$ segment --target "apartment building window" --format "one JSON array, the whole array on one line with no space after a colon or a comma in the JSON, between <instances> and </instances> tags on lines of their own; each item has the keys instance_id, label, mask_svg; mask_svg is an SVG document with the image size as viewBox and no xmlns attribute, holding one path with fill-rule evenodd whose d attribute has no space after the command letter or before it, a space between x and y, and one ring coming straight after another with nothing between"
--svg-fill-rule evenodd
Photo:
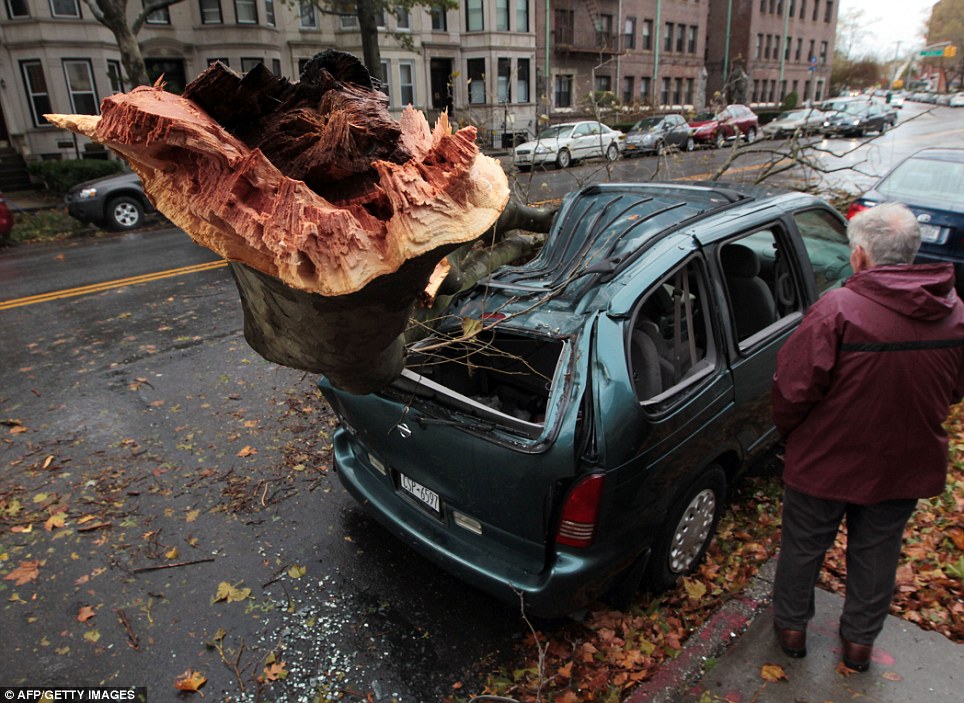
<instances>
[{"instance_id":1,"label":"apartment building window","mask_svg":"<svg viewBox=\"0 0 964 703\"><path fill-rule=\"evenodd\" d=\"M199 0L202 24L223 24L220 0Z\"/></svg>"},{"instance_id":2,"label":"apartment building window","mask_svg":"<svg viewBox=\"0 0 964 703\"><path fill-rule=\"evenodd\" d=\"M434 6L430 9L431 19L431 27L433 31L447 31L447 11L445 7Z\"/></svg>"},{"instance_id":3,"label":"apartment building window","mask_svg":"<svg viewBox=\"0 0 964 703\"><path fill-rule=\"evenodd\" d=\"M813 21L817 21L819 13L819 0L814 0L814 5L811 19Z\"/></svg>"},{"instance_id":4,"label":"apartment building window","mask_svg":"<svg viewBox=\"0 0 964 703\"><path fill-rule=\"evenodd\" d=\"M829 24L833 18L833 0L828 0L825 4L825 8L824 21Z\"/></svg>"},{"instance_id":5,"label":"apartment building window","mask_svg":"<svg viewBox=\"0 0 964 703\"><path fill-rule=\"evenodd\" d=\"M273 75L277 76L281 76L281 60L276 58L271 60L271 71Z\"/></svg>"},{"instance_id":6,"label":"apartment building window","mask_svg":"<svg viewBox=\"0 0 964 703\"><path fill-rule=\"evenodd\" d=\"M555 81L555 106L562 108L571 107L572 101L572 91L573 75L557 75Z\"/></svg>"},{"instance_id":7,"label":"apartment building window","mask_svg":"<svg viewBox=\"0 0 964 703\"><path fill-rule=\"evenodd\" d=\"M640 84L640 100L643 102L649 102L651 97L651 77L641 77Z\"/></svg>"},{"instance_id":8,"label":"apartment building window","mask_svg":"<svg viewBox=\"0 0 964 703\"><path fill-rule=\"evenodd\" d=\"M676 49L677 53L683 53L685 48L685 43L686 25L681 24L677 26Z\"/></svg>"},{"instance_id":9,"label":"apartment building window","mask_svg":"<svg viewBox=\"0 0 964 703\"><path fill-rule=\"evenodd\" d=\"M760 0L760 6L759 10L761 14L765 13L766 11L767 0Z\"/></svg>"},{"instance_id":10,"label":"apartment building window","mask_svg":"<svg viewBox=\"0 0 964 703\"><path fill-rule=\"evenodd\" d=\"M595 25L597 37L597 47L615 48L613 45L613 15L607 14L600 14L597 19Z\"/></svg>"},{"instance_id":11,"label":"apartment building window","mask_svg":"<svg viewBox=\"0 0 964 703\"><path fill-rule=\"evenodd\" d=\"M801 0L801 3L799 16L800 20L805 18L806 10L806 6L807 0Z\"/></svg>"},{"instance_id":12,"label":"apartment building window","mask_svg":"<svg viewBox=\"0 0 964 703\"><path fill-rule=\"evenodd\" d=\"M359 25L357 15L339 15L339 29L343 31L353 31L358 29Z\"/></svg>"},{"instance_id":13,"label":"apartment building window","mask_svg":"<svg viewBox=\"0 0 964 703\"><path fill-rule=\"evenodd\" d=\"M758 102L759 90L759 79L754 79L753 84L751 96L751 102Z\"/></svg>"},{"instance_id":14,"label":"apartment building window","mask_svg":"<svg viewBox=\"0 0 964 703\"><path fill-rule=\"evenodd\" d=\"M767 33L765 40L764 58L768 59L770 58L772 39L772 35Z\"/></svg>"},{"instance_id":15,"label":"apartment building window","mask_svg":"<svg viewBox=\"0 0 964 703\"><path fill-rule=\"evenodd\" d=\"M107 61L107 75L110 90L112 94L124 92L123 77L120 61L109 59Z\"/></svg>"},{"instance_id":16,"label":"apartment building window","mask_svg":"<svg viewBox=\"0 0 964 703\"><path fill-rule=\"evenodd\" d=\"M529 33L529 0L516 0L516 31L520 33Z\"/></svg>"},{"instance_id":17,"label":"apartment building window","mask_svg":"<svg viewBox=\"0 0 964 703\"><path fill-rule=\"evenodd\" d=\"M769 96L769 102L775 102L776 84L776 79L770 81Z\"/></svg>"},{"instance_id":18,"label":"apartment building window","mask_svg":"<svg viewBox=\"0 0 964 703\"><path fill-rule=\"evenodd\" d=\"M815 50L815 40L811 39L809 45L808 62L816 57Z\"/></svg>"},{"instance_id":19,"label":"apartment building window","mask_svg":"<svg viewBox=\"0 0 964 703\"><path fill-rule=\"evenodd\" d=\"M784 54L784 61L790 61L790 56L792 44L792 37L785 37Z\"/></svg>"},{"instance_id":20,"label":"apartment building window","mask_svg":"<svg viewBox=\"0 0 964 703\"><path fill-rule=\"evenodd\" d=\"M169 7L165 7L150 13L145 19L145 24L158 25L169 25L171 24ZM148 5L148 0L142 0L142 7Z\"/></svg>"},{"instance_id":21,"label":"apartment building window","mask_svg":"<svg viewBox=\"0 0 964 703\"><path fill-rule=\"evenodd\" d=\"M317 29L318 25L317 8L309 0L300 0L299 7L299 25L301 29ZM339 19L343 19L342 15Z\"/></svg>"},{"instance_id":22,"label":"apartment building window","mask_svg":"<svg viewBox=\"0 0 964 703\"><path fill-rule=\"evenodd\" d=\"M635 41L636 27L637 21L635 17L627 17L624 26L624 49L635 49L636 44Z\"/></svg>"},{"instance_id":23,"label":"apartment building window","mask_svg":"<svg viewBox=\"0 0 964 703\"><path fill-rule=\"evenodd\" d=\"M669 105L670 89L671 79L667 77L662 79L661 100L661 105Z\"/></svg>"},{"instance_id":24,"label":"apartment building window","mask_svg":"<svg viewBox=\"0 0 964 703\"><path fill-rule=\"evenodd\" d=\"M392 106L390 82L390 61L381 61L381 90L389 99L389 106Z\"/></svg>"},{"instance_id":25,"label":"apartment building window","mask_svg":"<svg viewBox=\"0 0 964 703\"><path fill-rule=\"evenodd\" d=\"M496 0L495 5L496 18L495 25L496 31L509 31L509 0Z\"/></svg>"},{"instance_id":26,"label":"apartment building window","mask_svg":"<svg viewBox=\"0 0 964 703\"><path fill-rule=\"evenodd\" d=\"M820 47L820 56L819 58L822 65L827 63L828 45L828 41L822 41Z\"/></svg>"},{"instance_id":27,"label":"apartment building window","mask_svg":"<svg viewBox=\"0 0 964 703\"><path fill-rule=\"evenodd\" d=\"M762 56L763 34L759 32L756 36L756 41L754 55L755 59L760 59Z\"/></svg>"},{"instance_id":28,"label":"apartment building window","mask_svg":"<svg viewBox=\"0 0 964 703\"><path fill-rule=\"evenodd\" d=\"M236 22L239 24L258 24L258 19L257 8L255 0L234 0L235 11L236 15Z\"/></svg>"},{"instance_id":29,"label":"apartment building window","mask_svg":"<svg viewBox=\"0 0 964 703\"><path fill-rule=\"evenodd\" d=\"M387 20L385 10L381 10L376 16L376 27L379 29L387 29ZM356 18L356 22L354 26L357 28L357 16Z\"/></svg>"},{"instance_id":30,"label":"apartment building window","mask_svg":"<svg viewBox=\"0 0 964 703\"><path fill-rule=\"evenodd\" d=\"M94 115L98 114L98 101L95 90L92 67L90 60L63 60L63 67L72 110L77 114Z\"/></svg>"},{"instance_id":31,"label":"apartment building window","mask_svg":"<svg viewBox=\"0 0 964 703\"><path fill-rule=\"evenodd\" d=\"M219 62L226 66L230 66L230 60L226 57L216 57L207 59L207 64L209 67Z\"/></svg>"},{"instance_id":32,"label":"apartment building window","mask_svg":"<svg viewBox=\"0 0 964 703\"><path fill-rule=\"evenodd\" d=\"M6 6L7 14L10 19L30 17L30 13L27 0L6 0Z\"/></svg>"},{"instance_id":33,"label":"apartment building window","mask_svg":"<svg viewBox=\"0 0 964 703\"><path fill-rule=\"evenodd\" d=\"M409 10L402 8L396 8L395 12L396 24L396 29L399 31L411 31L411 22Z\"/></svg>"},{"instance_id":34,"label":"apartment building window","mask_svg":"<svg viewBox=\"0 0 964 703\"><path fill-rule=\"evenodd\" d=\"M795 12L795 0L790 0L789 3L788 13L788 17L792 18L794 16Z\"/></svg>"},{"instance_id":35,"label":"apartment building window","mask_svg":"<svg viewBox=\"0 0 964 703\"><path fill-rule=\"evenodd\" d=\"M516 103L528 103L530 100L530 59L526 58L517 60L517 88Z\"/></svg>"},{"instance_id":36,"label":"apartment building window","mask_svg":"<svg viewBox=\"0 0 964 703\"><path fill-rule=\"evenodd\" d=\"M663 48L665 52L671 52L673 48L673 39L674 23L667 22L664 26L665 27L664 46Z\"/></svg>"},{"instance_id":37,"label":"apartment building window","mask_svg":"<svg viewBox=\"0 0 964 703\"><path fill-rule=\"evenodd\" d=\"M648 19L643 21L642 30L642 49L648 51L653 50L653 21Z\"/></svg>"},{"instance_id":38,"label":"apartment building window","mask_svg":"<svg viewBox=\"0 0 964 703\"><path fill-rule=\"evenodd\" d=\"M771 14L775 14L776 6L775 8L776 2L776 0L769 0L769 13Z\"/></svg>"},{"instance_id":39,"label":"apartment building window","mask_svg":"<svg viewBox=\"0 0 964 703\"><path fill-rule=\"evenodd\" d=\"M485 76L486 70L486 62L484 58L467 59L467 75L469 82L469 104L484 104L486 101Z\"/></svg>"},{"instance_id":40,"label":"apartment building window","mask_svg":"<svg viewBox=\"0 0 964 703\"><path fill-rule=\"evenodd\" d=\"M624 76L623 83L623 91L622 100L624 104L628 104L632 102L634 98L634 76Z\"/></svg>"},{"instance_id":41,"label":"apartment building window","mask_svg":"<svg viewBox=\"0 0 964 703\"><path fill-rule=\"evenodd\" d=\"M697 43L698 27L694 25L688 28L688 41L687 52L691 54L697 54Z\"/></svg>"},{"instance_id":42,"label":"apartment building window","mask_svg":"<svg viewBox=\"0 0 964 703\"><path fill-rule=\"evenodd\" d=\"M801 62L802 47L803 39L798 36L795 54L795 62Z\"/></svg>"},{"instance_id":43,"label":"apartment building window","mask_svg":"<svg viewBox=\"0 0 964 703\"><path fill-rule=\"evenodd\" d=\"M799 81L797 80L793 80L792 85L792 91L790 92L796 93L799 97L798 89L798 85Z\"/></svg>"},{"instance_id":44,"label":"apartment building window","mask_svg":"<svg viewBox=\"0 0 964 703\"><path fill-rule=\"evenodd\" d=\"M53 17L72 18L81 18L78 0L50 0L51 13Z\"/></svg>"},{"instance_id":45,"label":"apartment building window","mask_svg":"<svg viewBox=\"0 0 964 703\"><path fill-rule=\"evenodd\" d=\"M555 20L555 32L554 37L557 44L571 45L573 43L574 29L574 10L561 10L557 9L554 14Z\"/></svg>"},{"instance_id":46,"label":"apartment building window","mask_svg":"<svg viewBox=\"0 0 964 703\"><path fill-rule=\"evenodd\" d=\"M482 0L466 0L466 31L471 32L480 31L484 31L484 13Z\"/></svg>"},{"instance_id":47,"label":"apartment building window","mask_svg":"<svg viewBox=\"0 0 964 703\"><path fill-rule=\"evenodd\" d=\"M415 90L415 75L414 62L410 61L399 61L399 83L401 103L403 106L414 105L416 101Z\"/></svg>"},{"instance_id":48,"label":"apartment building window","mask_svg":"<svg viewBox=\"0 0 964 703\"><path fill-rule=\"evenodd\" d=\"M38 60L20 61L26 96L30 106L34 126L49 126L49 122L42 115L53 113L51 102L41 62Z\"/></svg>"},{"instance_id":49,"label":"apartment building window","mask_svg":"<svg viewBox=\"0 0 964 703\"><path fill-rule=\"evenodd\" d=\"M823 100L824 85L824 81L822 79L817 81L816 88L815 101L819 102L819 101Z\"/></svg>"},{"instance_id":50,"label":"apartment building window","mask_svg":"<svg viewBox=\"0 0 964 703\"><path fill-rule=\"evenodd\" d=\"M253 57L241 57L241 73L247 73L254 69L258 65L263 63L263 60L261 58Z\"/></svg>"},{"instance_id":51,"label":"apartment building window","mask_svg":"<svg viewBox=\"0 0 964 703\"><path fill-rule=\"evenodd\" d=\"M276 18L275 13L274 0L265 0L265 4L266 24L269 26L276 26Z\"/></svg>"},{"instance_id":52,"label":"apartment building window","mask_svg":"<svg viewBox=\"0 0 964 703\"><path fill-rule=\"evenodd\" d=\"M777 0L776 14L779 16L783 16L783 0Z\"/></svg>"},{"instance_id":53,"label":"apartment building window","mask_svg":"<svg viewBox=\"0 0 964 703\"><path fill-rule=\"evenodd\" d=\"M612 92L612 77L609 75L600 75L595 78L594 90L598 93Z\"/></svg>"},{"instance_id":54,"label":"apartment building window","mask_svg":"<svg viewBox=\"0 0 964 703\"><path fill-rule=\"evenodd\" d=\"M673 101L673 105L678 105L682 104L682 94L683 78L677 78L674 80Z\"/></svg>"},{"instance_id":55,"label":"apartment building window","mask_svg":"<svg viewBox=\"0 0 964 703\"><path fill-rule=\"evenodd\" d=\"M780 101L782 102L785 98L787 94L787 81L782 79L780 87Z\"/></svg>"},{"instance_id":56,"label":"apartment building window","mask_svg":"<svg viewBox=\"0 0 964 703\"><path fill-rule=\"evenodd\" d=\"M499 103L508 103L511 99L510 91L511 71L511 59L507 58L499 58L497 64L497 99Z\"/></svg>"},{"instance_id":57,"label":"apartment building window","mask_svg":"<svg viewBox=\"0 0 964 703\"><path fill-rule=\"evenodd\" d=\"M685 104L690 105L694 104L694 78L687 78L686 83Z\"/></svg>"},{"instance_id":58,"label":"apartment building window","mask_svg":"<svg viewBox=\"0 0 964 703\"><path fill-rule=\"evenodd\" d=\"M811 88L811 80L805 81L804 94L803 96L804 100L809 99Z\"/></svg>"}]
</instances>

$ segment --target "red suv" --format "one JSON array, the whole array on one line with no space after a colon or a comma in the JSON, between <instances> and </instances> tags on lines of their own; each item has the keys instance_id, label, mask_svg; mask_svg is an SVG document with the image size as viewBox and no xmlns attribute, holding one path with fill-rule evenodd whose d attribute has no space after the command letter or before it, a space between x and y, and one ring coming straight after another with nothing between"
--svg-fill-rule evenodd
<instances>
[{"instance_id":1,"label":"red suv","mask_svg":"<svg viewBox=\"0 0 964 703\"><path fill-rule=\"evenodd\" d=\"M706 111L699 113L688 124L693 130L693 138L699 144L711 145L718 148L724 146L726 142L741 137L752 143L758 135L759 123L757 115L748 107L734 104L727 107L718 113L711 111Z\"/></svg>"},{"instance_id":2,"label":"red suv","mask_svg":"<svg viewBox=\"0 0 964 703\"><path fill-rule=\"evenodd\" d=\"M6 203L1 191L0 193L0 241L5 240L9 235L13 226L13 215Z\"/></svg>"}]
</instances>

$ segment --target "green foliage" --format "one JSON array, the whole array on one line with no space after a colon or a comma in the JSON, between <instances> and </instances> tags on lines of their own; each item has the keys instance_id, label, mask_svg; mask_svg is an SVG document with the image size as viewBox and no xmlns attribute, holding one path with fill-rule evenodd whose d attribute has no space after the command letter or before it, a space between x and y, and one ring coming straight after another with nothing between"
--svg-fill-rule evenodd
<instances>
[{"instance_id":1,"label":"green foliage","mask_svg":"<svg viewBox=\"0 0 964 703\"><path fill-rule=\"evenodd\" d=\"M799 95L795 92L791 92L785 96L781 104L781 110L786 111L794 108L798 105L799 99Z\"/></svg>"},{"instance_id":2,"label":"green foliage","mask_svg":"<svg viewBox=\"0 0 964 703\"><path fill-rule=\"evenodd\" d=\"M28 168L31 175L42 180L47 189L57 194L63 195L73 186L85 181L121 172L121 163L116 161L90 159L92 160L42 161L29 163Z\"/></svg>"},{"instance_id":3,"label":"green foliage","mask_svg":"<svg viewBox=\"0 0 964 703\"><path fill-rule=\"evenodd\" d=\"M59 240L89 233L93 228L89 225L84 225L77 220L69 216L63 208L51 208L28 212L16 212L14 216L14 225L9 238L9 243L16 244L31 241Z\"/></svg>"}]
</instances>

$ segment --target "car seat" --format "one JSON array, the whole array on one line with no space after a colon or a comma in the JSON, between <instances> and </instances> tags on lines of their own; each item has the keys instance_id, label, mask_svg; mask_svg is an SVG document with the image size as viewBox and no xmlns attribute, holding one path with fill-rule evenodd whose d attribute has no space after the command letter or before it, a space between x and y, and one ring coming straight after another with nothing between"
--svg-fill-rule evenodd
<instances>
[{"instance_id":1,"label":"car seat","mask_svg":"<svg viewBox=\"0 0 964 703\"><path fill-rule=\"evenodd\" d=\"M775 300L771 291L764 280L759 276L761 265L758 257L754 251L746 246L738 244L728 244L721 249L721 262L730 297L731 307L739 340L744 340L771 324L777 319Z\"/></svg>"}]
</instances>

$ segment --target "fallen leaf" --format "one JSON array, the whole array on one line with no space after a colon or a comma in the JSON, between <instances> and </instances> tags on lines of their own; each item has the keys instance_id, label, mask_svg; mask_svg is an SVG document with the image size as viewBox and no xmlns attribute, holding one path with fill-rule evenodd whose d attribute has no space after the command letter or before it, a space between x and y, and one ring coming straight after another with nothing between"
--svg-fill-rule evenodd
<instances>
[{"instance_id":1,"label":"fallen leaf","mask_svg":"<svg viewBox=\"0 0 964 703\"><path fill-rule=\"evenodd\" d=\"M882 673L881 677L887 680L892 681L899 681L903 680L903 676L896 672L890 671Z\"/></svg>"},{"instance_id":2,"label":"fallen leaf","mask_svg":"<svg viewBox=\"0 0 964 703\"><path fill-rule=\"evenodd\" d=\"M53 455L48 455L45 460L42 466L42 469L47 469L50 465L54 459Z\"/></svg>"},{"instance_id":3,"label":"fallen leaf","mask_svg":"<svg viewBox=\"0 0 964 703\"><path fill-rule=\"evenodd\" d=\"M58 512L51 515L44 523L44 529L49 532L56 528L64 527L67 514L64 512Z\"/></svg>"},{"instance_id":4,"label":"fallen leaf","mask_svg":"<svg viewBox=\"0 0 964 703\"><path fill-rule=\"evenodd\" d=\"M956 525L945 530L945 534L952 540L957 548L964 551L964 528Z\"/></svg>"},{"instance_id":5,"label":"fallen leaf","mask_svg":"<svg viewBox=\"0 0 964 703\"><path fill-rule=\"evenodd\" d=\"M242 458L250 456L258 453L256 448L246 445L237 454L237 456Z\"/></svg>"},{"instance_id":6,"label":"fallen leaf","mask_svg":"<svg viewBox=\"0 0 964 703\"><path fill-rule=\"evenodd\" d=\"M194 509L187 512L186 517L186 522L194 522L198 517L201 511Z\"/></svg>"},{"instance_id":7,"label":"fallen leaf","mask_svg":"<svg viewBox=\"0 0 964 703\"><path fill-rule=\"evenodd\" d=\"M14 585L20 586L36 579L39 574L39 568L42 563L38 560L26 560L21 562L19 566L15 568L3 578L6 580L14 581Z\"/></svg>"},{"instance_id":8,"label":"fallen leaf","mask_svg":"<svg viewBox=\"0 0 964 703\"><path fill-rule=\"evenodd\" d=\"M769 682L775 682L783 680L789 680L784 670L780 665L774 664L764 664L761 668L760 674L762 679Z\"/></svg>"},{"instance_id":9,"label":"fallen leaf","mask_svg":"<svg viewBox=\"0 0 964 703\"><path fill-rule=\"evenodd\" d=\"M227 582L221 582L218 587L217 593L214 599L214 602L224 601L229 602L240 602L246 599L251 595L251 588L238 588Z\"/></svg>"},{"instance_id":10,"label":"fallen leaf","mask_svg":"<svg viewBox=\"0 0 964 703\"><path fill-rule=\"evenodd\" d=\"M32 530L32 523L27 525L20 525L11 527L11 532L18 533L30 533Z\"/></svg>"},{"instance_id":11,"label":"fallen leaf","mask_svg":"<svg viewBox=\"0 0 964 703\"><path fill-rule=\"evenodd\" d=\"M93 643L98 642L101 636L98 630L94 629L88 631L84 633L83 638Z\"/></svg>"},{"instance_id":12,"label":"fallen leaf","mask_svg":"<svg viewBox=\"0 0 964 703\"><path fill-rule=\"evenodd\" d=\"M193 692L198 692L203 699L203 694L199 689L206 681L206 677L200 672L189 669L180 676L175 679L174 686L178 691Z\"/></svg>"},{"instance_id":13,"label":"fallen leaf","mask_svg":"<svg viewBox=\"0 0 964 703\"><path fill-rule=\"evenodd\" d=\"M683 582L687 594L692 601L699 601L705 596L707 589L706 585L701 581L694 579L684 577Z\"/></svg>"},{"instance_id":14,"label":"fallen leaf","mask_svg":"<svg viewBox=\"0 0 964 703\"><path fill-rule=\"evenodd\" d=\"M286 678L289 672L285 668L286 662L275 662L265 666L263 670L264 679L268 681L273 681Z\"/></svg>"},{"instance_id":15,"label":"fallen leaf","mask_svg":"<svg viewBox=\"0 0 964 703\"><path fill-rule=\"evenodd\" d=\"M169 560L172 560L178 557L179 552L177 546L173 547L164 554L165 558Z\"/></svg>"},{"instance_id":16,"label":"fallen leaf","mask_svg":"<svg viewBox=\"0 0 964 703\"><path fill-rule=\"evenodd\" d=\"M287 571L288 576L292 578L300 578L305 575L307 570L305 566L293 565Z\"/></svg>"},{"instance_id":17,"label":"fallen leaf","mask_svg":"<svg viewBox=\"0 0 964 703\"><path fill-rule=\"evenodd\" d=\"M85 622L90 619L94 617L96 614L95 610L90 605L86 605L81 607L76 617L79 622Z\"/></svg>"}]
</instances>

